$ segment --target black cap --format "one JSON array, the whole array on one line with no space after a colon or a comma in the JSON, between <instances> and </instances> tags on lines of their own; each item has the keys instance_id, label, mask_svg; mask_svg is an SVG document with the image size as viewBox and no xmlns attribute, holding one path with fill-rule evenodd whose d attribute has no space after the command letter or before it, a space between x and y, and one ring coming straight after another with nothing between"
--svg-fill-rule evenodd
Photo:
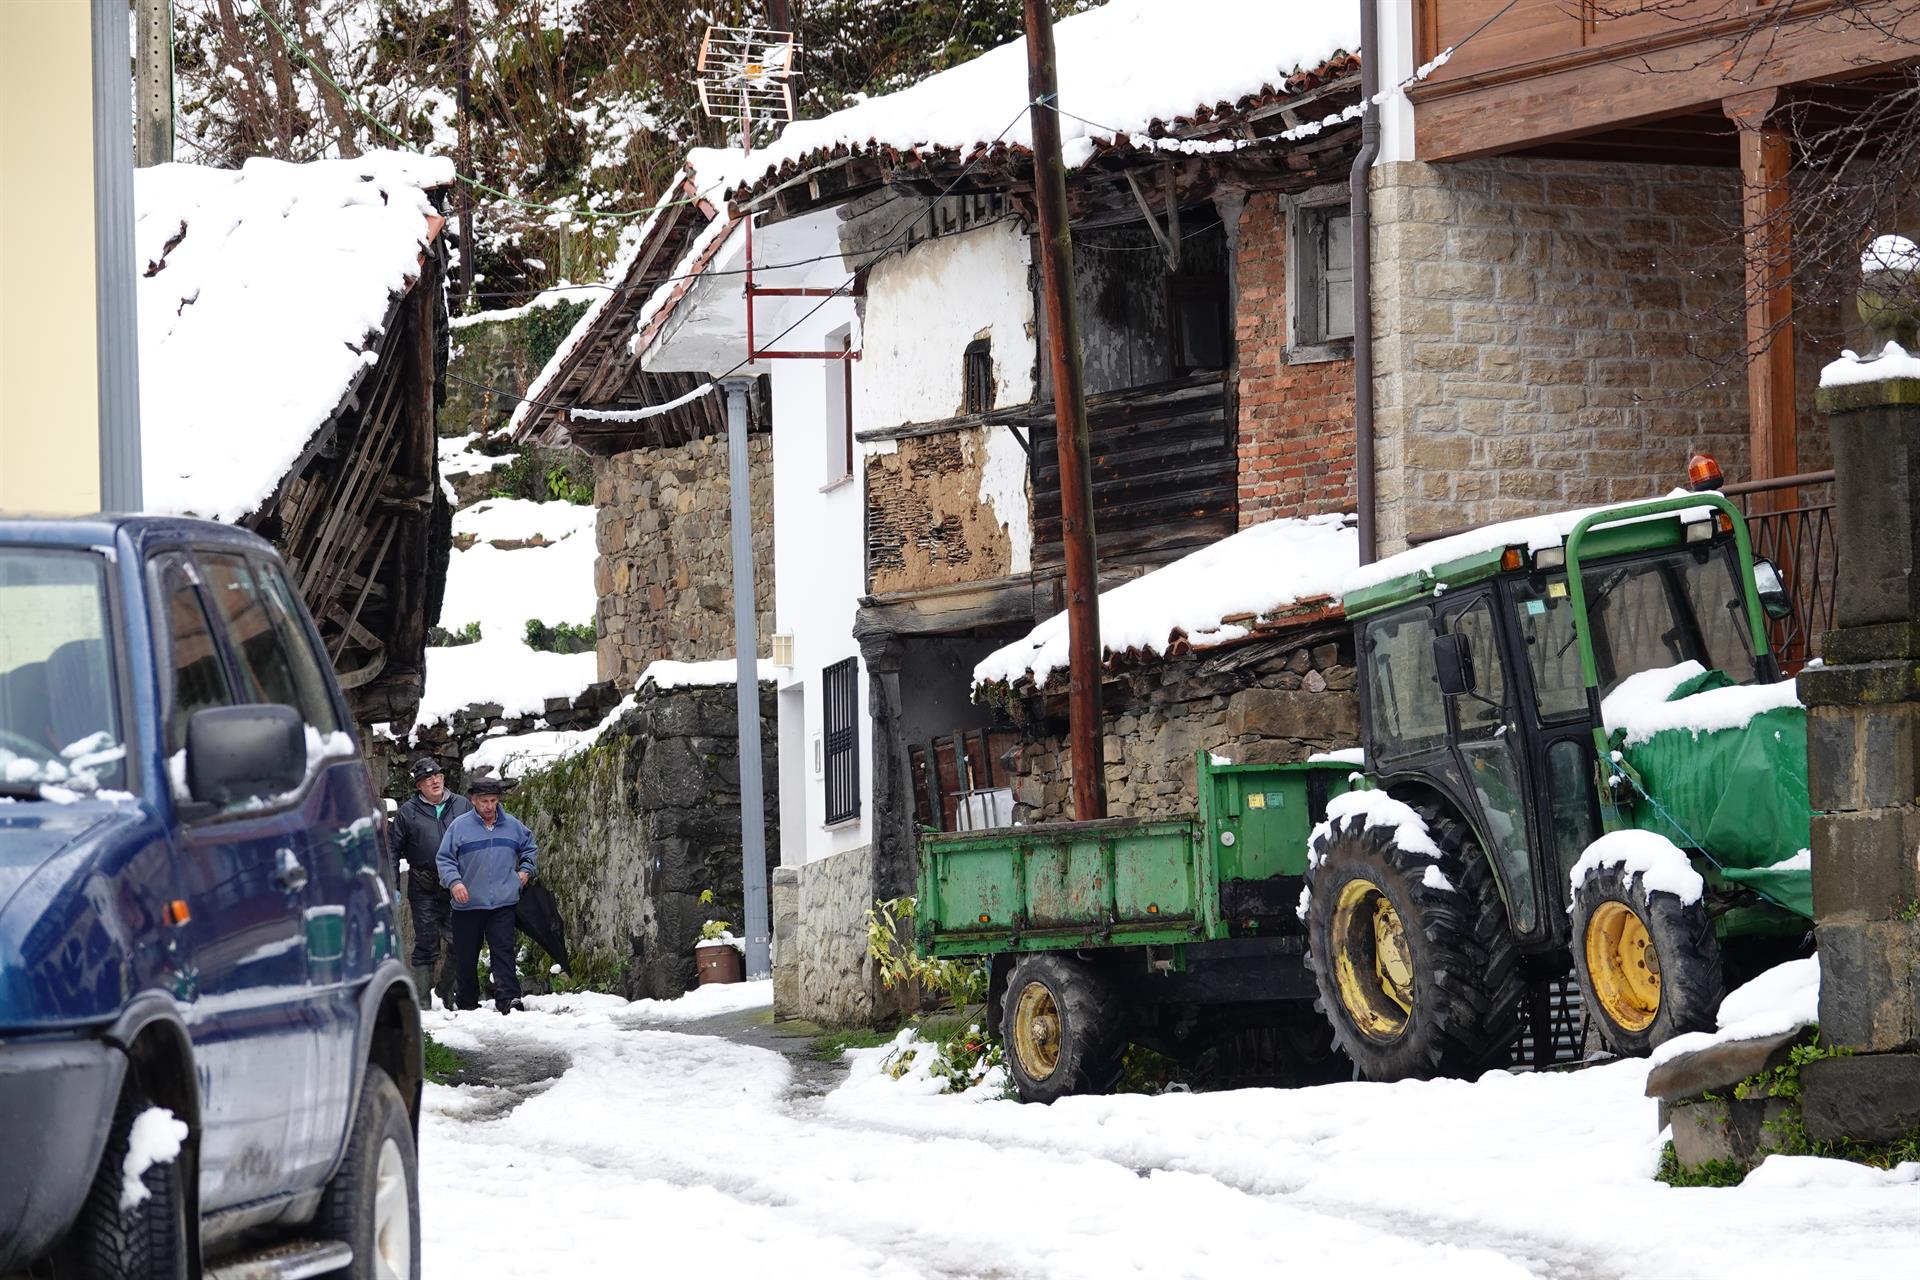
<instances>
[{"instance_id":1,"label":"black cap","mask_svg":"<svg viewBox=\"0 0 1920 1280\"><path fill-rule=\"evenodd\" d=\"M411 780L417 783L431 775L444 772L443 767L432 756L423 756L412 763L409 770Z\"/></svg>"},{"instance_id":2,"label":"black cap","mask_svg":"<svg viewBox=\"0 0 1920 1280\"><path fill-rule=\"evenodd\" d=\"M467 785L468 794L483 794L502 795L507 788L502 779L490 776L482 776L471 779Z\"/></svg>"}]
</instances>

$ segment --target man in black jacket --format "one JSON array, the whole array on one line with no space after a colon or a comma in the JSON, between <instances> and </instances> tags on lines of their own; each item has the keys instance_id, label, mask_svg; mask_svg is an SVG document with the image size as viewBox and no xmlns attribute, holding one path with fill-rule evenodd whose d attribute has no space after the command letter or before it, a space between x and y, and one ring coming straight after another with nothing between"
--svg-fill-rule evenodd
<instances>
[{"instance_id":1,"label":"man in black jacket","mask_svg":"<svg viewBox=\"0 0 1920 1280\"><path fill-rule=\"evenodd\" d=\"M434 975L444 946L451 950L451 901L448 889L440 885L435 859L448 824L473 808L466 798L448 791L441 765L432 756L423 756L412 763L410 773L418 794L401 806L393 817L390 841L397 864L407 867L405 889L411 912L414 940L410 961L421 1007L430 1008ZM451 975L441 991L443 1005L452 1006Z\"/></svg>"}]
</instances>

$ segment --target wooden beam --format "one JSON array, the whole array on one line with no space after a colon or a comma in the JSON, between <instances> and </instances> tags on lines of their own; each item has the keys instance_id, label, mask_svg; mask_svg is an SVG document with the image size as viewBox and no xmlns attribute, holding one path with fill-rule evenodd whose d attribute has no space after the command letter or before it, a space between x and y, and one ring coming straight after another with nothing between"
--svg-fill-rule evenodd
<instances>
[{"instance_id":1,"label":"wooden beam","mask_svg":"<svg viewBox=\"0 0 1920 1280\"><path fill-rule=\"evenodd\" d=\"M1710 24L1671 24L1658 37L1573 50L1564 55L1491 69L1481 74L1414 86L1418 160L1458 160L1502 153L1649 120L1702 110L1733 94L1792 85L1809 80L1845 78L1912 61L1920 33L1920 10L1908 4L1869 0L1864 4L1775 18L1740 9ZM1761 29L1751 40L1742 35L1755 22Z\"/></svg>"},{"instance_id":2,"label":"wooden beam","mask_svg":"<svg viewBox=\"0 0 1920 1280\"><path fill-rule=\"evenodd\" d=\"M1790 147L1786 130L1769 118L1779 99L1778 89L1762 89L1727 98L1723 109L1739 130L1743 195L1743 256L1745 260L1746 320L1745 330L1750 412L1750 478L1756 481L1798 473L1794 331L1792 321L1792 241L1788 214ZM1797 504L1794 489L1755 496L1756 508L1783 509Z\"/></svg>"}]
</instances>

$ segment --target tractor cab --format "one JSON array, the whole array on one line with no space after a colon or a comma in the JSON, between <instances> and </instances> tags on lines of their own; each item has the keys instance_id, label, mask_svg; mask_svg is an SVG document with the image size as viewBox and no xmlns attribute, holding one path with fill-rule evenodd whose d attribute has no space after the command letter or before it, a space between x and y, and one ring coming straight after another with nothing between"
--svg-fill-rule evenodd
<instances>
[{"instance_id":1,"label":"tractor cab","mask_svg":"<svg viewBox=\"0 0 1920 1280\"><path fill-rule=\"evenodd\" d=\"M1636 803L1602 720L1602 704L1632 676L1697 663L1720 684L1766 684L1781 678L1767 639L1766 620L1788 607L1779 573L1768 561L1754 561L1741 515L1718 493L1690 493L1649 502L1496 525L1447 538L1372 566L1370 585L1347 591L1345 607L1356 626L1366 750L1375 784L1402 798L1424 796L1471 827L1492 868L1519 949L1531 954L1562 950L1569 941L1570 872L1603 831L1636 825L1629 810Z\"/></svg>"}]
</instances>

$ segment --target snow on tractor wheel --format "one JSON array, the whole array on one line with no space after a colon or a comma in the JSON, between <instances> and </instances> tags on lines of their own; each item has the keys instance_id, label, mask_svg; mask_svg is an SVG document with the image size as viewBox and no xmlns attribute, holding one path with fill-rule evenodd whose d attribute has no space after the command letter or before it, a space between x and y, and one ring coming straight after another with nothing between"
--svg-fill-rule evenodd
<instances>
[{"instance_id":1,"label":"snow on tractor wheel","mask_svg":"<svg viewBox=\"0 0 1920 1280\"><path fill-rule=\"evenodd\" d=\"M1336 798L1311 838L1305 895L1309 963L1338 1045L1369 1081L1468 1076L1505 1064L1520 1033L1523 994L1518 950L1488 862L1464 824L1432 812L1420 812L1380 792L1358 792Z\"/></svg>"},{"instance_id":2,"label":"snow on tractor wheel","mask_svg":"<svg viewBox=\"0 0 1920 1280\"><path fill-rule=\"evenodd\" d=\"M1001 1033L1010 1075L1023 1102L1048 1102L1073 1094L1101 1094L1110 1089L1120 1074L1126 1039L1122 1007L1109 982L1091 965L1067 954L1041 953L1022 957L1012 970L1004 1000Z\"/></svg>"},{"instance_id":3,"label":"snow on tractor wheel","mask_svg":"<svg viewBox=\"0 0 1920 1280\"><path fill-rule=\"evenodd\" d=\"M1651 832L1627 831L1605 836L1589 848L1572 872L1572 949L1583 1000L1608 1048L1623 1056L1641 1056L1675 1035L1712 1028L1725 990L1721 954L1702 896L1702 882L1682 851Z\"/></svg>"}]
</instances>

